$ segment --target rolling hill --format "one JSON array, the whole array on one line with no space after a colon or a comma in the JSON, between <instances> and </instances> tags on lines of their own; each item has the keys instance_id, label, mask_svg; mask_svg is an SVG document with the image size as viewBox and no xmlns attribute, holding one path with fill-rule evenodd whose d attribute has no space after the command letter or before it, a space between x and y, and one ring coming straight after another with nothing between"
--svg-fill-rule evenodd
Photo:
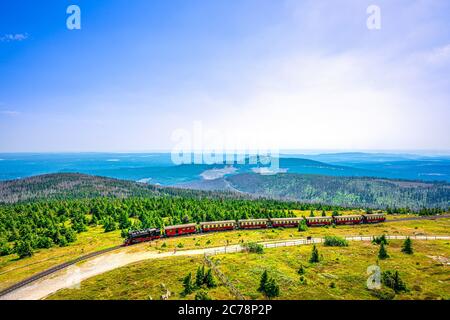
<instances>
[{"instance_id":1,"label":"rolling hill","mask_svg":"<svg viewBox=\"0 0 450 320\"><path fill-rule=\"evenodd\" d=\"M167 196L224 198L242 199L267 198L308 203L318 203L350 207L370 207L375 208L398 207L407 207L415 209L426 208L441 208L446 209L450 207L450 184L440 183L420 182L361 177L348 177L296 174L286 173L274 175L262 175L254 173L246 173L231 175L211 180L204 180L181 184L178 188L170 187L164 187L129 181L73 173L69 174L64 173L38 176L24 179L0 182L0 203L8 203L44 199L63 199L109 197L123 198L130 197L144 197Z\"/></svg>"}]
</instances>

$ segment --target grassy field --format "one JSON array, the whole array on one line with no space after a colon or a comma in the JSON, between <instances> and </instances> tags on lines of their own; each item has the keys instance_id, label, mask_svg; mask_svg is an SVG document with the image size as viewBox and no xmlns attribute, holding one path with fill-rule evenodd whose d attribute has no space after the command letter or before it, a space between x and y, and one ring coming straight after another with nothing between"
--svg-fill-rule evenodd
<instances>
[{"instance_id":1,"label":"grassy field","mask_svg":"<svg viewBox=\"0 0 450 320\"><path fill-rule=\"evenodd\" d=\"M195 296L195 292L187 296L181 293L183 292L182 280L190 271L195 278L197 267L203 264L203 256L187 257L169 258L130 265L83 281L81 285L81 290L73 289L64 289L47 298L50 299L69 299L82 300L87 299L100 300L106 300L110 299L119 300L123 299L138 300L161 299L161 295L166 294L166 288L171 292L170 299L187 299L192 300ZM208 291L208 295L214 299L233 299L227 288L222 285L218 285L218 287Z\"/></svg>"},{"instance_id":2,"label":"grassy field","mask_svg":"<svg viewBox=\"0 0 450 320\"><path fill-rule=\"evenodd\" d=\"M213 260L218 267L232 282L247 299L265 299L257 290L262 271L267 270L270 276L275 278L280 287L280 299L377 299L366 287L367 267L377 263L378 246L365 242L350 242L349 247L331 247L317 246L323 259L315 265L308 262L311 252L311 246L266 249L263 255L243 253L214 256ZM195 273L196 268L203 264L202 256L170 258L141 262L100 275L82 282L80 290L64 289L49 297L49 299L150 299L159 299L164 292L161 285L164 284L172 293L170 299L193 299L194 293L186 297L182 295L182 278L189 272ZM413 241L415 252L412 256L401 253L401 241L392 241L387 248L390 258L378 262L382 270L398 270L402 278L407 284L408 292L396 295L395 299L450 299L450 266L442 264L437 257L449 258L450 254L450 243L446 241ZM207 293L214 299L233 299L226 286L220 286ZM298 272L300 265L304 265L306 282L301 282Z\"/></svg>"},{"instance_id":3,"label":"grassy field","mask_svg":"<svg viewBox=\"0 0 450 320\"><path fill-rule=\"evenodd\" d=\"M321 263L311 265L308 261L312 251L310 246L266 250L266 254L260 255L243 253L217 256L214 260L245 297L252 299L260 299L264 297L257 290L260 276L264 270L268 270L269 275L275 278L280 286L280 299L375 299L370 290L366 290L367 268L371 265L377 265L378 246L365 242L350 242L349 247L337 248L319 246L319 252L323 257ZM427 242L414 241L415 252L412 256L401 253L401 241L392 241L387 250L392 258L379 261L380 270L398 270L409 288L409 292L396 295L396 299L450 299L450 266L445 266L432 258L439 256L448 258L450 254L450 246L448 242L440 241ZM306 268L306 284L300 282L300 277L297 272L301 264Z\"/></svg>"},{"instance_id":4,"label":"grassy field","mask_svg":"<svg viewBox=\"0 0 450 320\"><path fill-rule=\"evenodd\" d=\"M154 250L161 251L194 249L220 246L243 243L250 241L263 241L284 240L309 236L342 235L348 236L389 234L394 235L412 235L417 234L440 235L447 235L450 231L450 218L433 221L405 221L397 223L388 223L375 225L346 226L323 228L311 228L306 232L299 232L295 229L274 229L247 231L236 231L198 235L187 237L169 239L137 245L129 249L138 251L145 250ZM87 232L79 234L77 242L62 248L58 247L40 250L32 257L18 260L16 255L0 257L0 290L58 264L68 261L85 254L120 244L124 241L120 237L120 232L116 231L109 233L104 233L101 227L92 228ZM389 216L390 219L400 216Z\"/></svg>"},{"instance_id":5,"label":"grassy field","mask_svg":"<svg viewBox=\"0 0 450 320\"><path fill-rule=\"evenodd\" d=\"M116 231L108 233L104 233L102 227L91 228L86 232L78 234L76 242L66 247L56 247L48 249L43 249L36 251L32 258L18 259L16 254L0 257L0 290L42 271L64 262L66 262L83 255L121 244L123 242L120 236L120 231Z\"/></svg>"}]
</instances>

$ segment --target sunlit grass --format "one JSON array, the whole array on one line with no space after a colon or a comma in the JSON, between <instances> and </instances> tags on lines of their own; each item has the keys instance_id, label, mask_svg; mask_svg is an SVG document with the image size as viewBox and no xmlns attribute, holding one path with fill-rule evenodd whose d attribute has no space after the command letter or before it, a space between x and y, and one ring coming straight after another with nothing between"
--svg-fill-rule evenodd
<instances>
[{"instance_id":1,"label":"sunlit grass","mask_svg":"<svg viewBox=\"0 0 450 320\"><path fill-rule=\"evenodd\" d=\"M280 299L376 299L366 287L367 267L378 263L382 270L398 270L410 290L406 293L398 294L395 299L450 299L450 268L435 260L435 256L450 257L450 245L448 241L413 241L415 253L411 256L401 252L401 241L393 241L386 247L391 258L377 262L378 246L365 242L350 242L349 247L331 247L317 246L322 259L317 265L308 262L312 246L289 247L272 249L266 249L264 254L238 253L214 256L213 259L219 268L233 283L247 299L264 299L263 295L257 291L261 274L265 270L276 279L280 287ZM161 286L162 282L172 293L171 299L192 299L194 294L187 297L182 296L182 278L189 272L195 273L196 268L204 263L201 256L192 257L173 257L157 260L144 261L97 276L82 282L81 290L64 289L48 298L53 299L146 299L150 296L154 299L159 299L162 293ZM233 299L226 287L220 286L208 292L213 299ZM305 276L306 282L300 283L299 266L304 265L306 271Z\"/></svg>"}]
</instances>

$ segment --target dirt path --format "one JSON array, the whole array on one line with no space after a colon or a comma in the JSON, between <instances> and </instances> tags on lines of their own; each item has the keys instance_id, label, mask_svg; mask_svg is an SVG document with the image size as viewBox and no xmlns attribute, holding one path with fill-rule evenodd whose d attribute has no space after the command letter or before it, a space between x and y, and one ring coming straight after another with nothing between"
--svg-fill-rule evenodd
<instances>
[{"instance_id":1,"label":"dirt path","mask_svg":"<svg viewBox=\"0 0 450 320\"><path fill-rule=\"evenodd\" d=\"M76 287L82 281L92 277L127 265L133 263L145 260L179 256L185 256L209 254L216 254L233 253L242 251L243 247L239 245L230 245L232 246L203 249L165 252L159 253L152 251L134 251L130 250L116 251L105 254L56 272L41 279L37 280L1 297L0 300L37 300L42 299L59 290L65 288ZM267 248L305 245L323 242L323 238L314 238L309 240L305 239L292 239L284 241L266 242L261 243ZM412 239L419 240L450 240L450 236L411 236ZM350 236L345 238L350 241L371 241L373 236ZM388 236L388 239L405 239L407 236Z\"/></svg>"}]
</instances>

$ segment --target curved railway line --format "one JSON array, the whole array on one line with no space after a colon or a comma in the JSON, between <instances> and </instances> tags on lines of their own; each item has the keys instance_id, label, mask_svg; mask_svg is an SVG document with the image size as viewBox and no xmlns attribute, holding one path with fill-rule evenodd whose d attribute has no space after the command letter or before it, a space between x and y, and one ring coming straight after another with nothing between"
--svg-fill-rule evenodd
<instances>
[{"instance_id":1,"label":"curved railway line","mask_svg":"<svg viewBox=\"0 0 450 320\"><path fill-rule=\"evenodd\" d=\"M84 255L72 260L58 265L36 274L7 288L1 291L0 292L0 297L4 296L31 283L57 272L57 271L61 270L78 263L116 250L124 247L122 245L117 246L94 252ZM434 220L446 218L450 218L450 214L444 214L446 215L433 216L429 216L415 217L394 219L390 220L386 220L385 223L389 223L406 221L423 220Z\"/></svg>"}]
</instances>

